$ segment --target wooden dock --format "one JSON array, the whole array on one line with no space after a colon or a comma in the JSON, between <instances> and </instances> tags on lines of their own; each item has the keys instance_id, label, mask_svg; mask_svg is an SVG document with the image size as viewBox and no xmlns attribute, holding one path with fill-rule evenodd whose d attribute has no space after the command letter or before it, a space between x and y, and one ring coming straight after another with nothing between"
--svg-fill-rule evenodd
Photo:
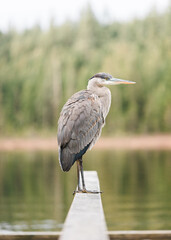
<instances>
[{"instance_id":1,"label":"wooden dock","mask_svg":"<svg viewBox=\"0 0 171 240\"><path fill-rule=\"evenodd\" d=\"M171 239L171 230L161 230L163 231L158 230L155 231L107 231L107 235L108 235L110 240L157 240L166 240ZM61 232L19 232L1 233L0 231L0 240L59 240L60 236L61 236ZM82 240L82 238L79 239Z\"/></svg>"},{"instance_id":2,"label":"wooden dock","mask_svg":"<svg viewBox=\"0 0 171 240\"><path fill-rule=\"evenodd\" d=\"M135 240L142 239L146 240L155 239L160 239L162 240L171 239L171 230L164 231L107 231L105 219L101 199L101 194L95 194L83 193L85 194L76 193L66 219L62 232L12 232L0 233L0 240L59 240L108 240ZM86 186L88 190L96 190L100 191L99 181L98 179L97 172L93 171L84 172L85 176Z\"/></svg>"},{"instance_id":3,"label":"wooden dock","mask_svg":"<svg viewBox=\"0 0 171 240\"><path fill-rule=\"evenodd\" d=\"M101 193L95 194L84 194L76 193L72 204L65 222L64 227L60 240L81 240L79 239L86 240L108 240L109 238L107 234L107 230L103 210L101 199ZM95 190L100 191L99 181L98 179L97 172L93 171L85 172L84 173L87 190Z\"/></svg>"}]
</instances>

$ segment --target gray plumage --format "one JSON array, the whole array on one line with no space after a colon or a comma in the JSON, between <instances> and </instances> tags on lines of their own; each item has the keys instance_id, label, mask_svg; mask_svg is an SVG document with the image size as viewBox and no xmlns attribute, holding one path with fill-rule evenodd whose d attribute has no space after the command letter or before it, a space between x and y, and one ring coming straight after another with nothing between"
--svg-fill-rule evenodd
<instances>
[{"instance_id":1,"label":"gray plumage","mask_svg":"<svg viewBox=\"0 0 171 240\"><path fill-rule=\"evenodd\" d=\"M93 94L90 90L83 90L73 95L67 102L64 106L61 113L58 124L58 133L59 155L60 163L63 171L68 171L77 159L78 159L82 156L80 154L87 150L86 147L94 144L96 140L99 136L101 132L101 129L104 123L104 119L102 111L101 112L100 102L97 96ZM82 126L84 122L84 127Z\"/></svg>"},{"instance_id":2,"label":"gray plumage","mask_svg":"<svg viewBox=\"0 0 171 240\"><path fill-rule=\"evenodd\" d=\"M69 171L72 166L76 160L82 159L82 157L89 148L92 148L95 143L99 137L101 133L102 128L105 123L105 119L109 111L111 102L111 95L110 90L105 85L111 85L123 83L134 83L127 81L113 78L110 74L104 73L98 73L90 78L88 83L87 90L83 90L74 94L66 103L62 109L58 123L58 136L57 134L59 149L59 159L61 167L63 171Z\"/></svg>"}]
</instances>

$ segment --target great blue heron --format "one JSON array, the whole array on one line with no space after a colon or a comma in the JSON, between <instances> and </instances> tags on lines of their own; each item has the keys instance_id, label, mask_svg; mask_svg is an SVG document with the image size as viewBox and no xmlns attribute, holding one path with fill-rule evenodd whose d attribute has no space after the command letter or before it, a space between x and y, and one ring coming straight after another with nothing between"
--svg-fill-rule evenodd
<instances>
[{"instance_id":1,"label":"great blue heron","mask_svg":"<svg viewBox=\"0 0 171 240\"><path fill-rule=\"evenodd\" d=\"M69 99L63 107L60 116L58 123L58 131L59 159L60 165L63 171L69 171L73 164L77 161L78 188L77 192L90 193L99 193L96 191L88 191L85 186L83 171L83 166L82 157L88 149L91 149L100 136L102 128L105 124L105 119L109 111L111 103L111 94L110 90L105 85L128 84L134 84L135 82L113 78L110 74L106 73L98 73L89 79L88 83L87 90L83 90L76 93ZM81 172L82 184L82 190L80 184L80 174Z\"/></svg>"}]
</instances>

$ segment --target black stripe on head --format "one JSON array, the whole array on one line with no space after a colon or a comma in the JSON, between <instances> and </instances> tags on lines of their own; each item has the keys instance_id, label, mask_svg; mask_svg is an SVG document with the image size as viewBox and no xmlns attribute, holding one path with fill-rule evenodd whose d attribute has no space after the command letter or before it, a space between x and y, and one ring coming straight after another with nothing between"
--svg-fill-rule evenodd
<instances>
[{"instance_id":1,"label":"black stripe on head","mask_svg":"<svg viewBox=\"0 0 171 240\"><path fill-rule=\"evenodd\" d=\"M112 75L111 75L107 73L101 72L94 75L94 76L89 79L89 80L95 78L100 78L108 80L112 78Z\"/></svg>"}]
</instances>

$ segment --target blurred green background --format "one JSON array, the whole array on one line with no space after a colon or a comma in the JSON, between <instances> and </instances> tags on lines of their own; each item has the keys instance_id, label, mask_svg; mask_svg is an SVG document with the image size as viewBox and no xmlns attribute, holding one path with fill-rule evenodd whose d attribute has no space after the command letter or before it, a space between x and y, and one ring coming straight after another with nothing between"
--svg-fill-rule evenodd
<instances>
[{"instance_id":1,"label":"blurred green background","mask_svg":"<svg viewBox=\"0 0 171 240\"><path fill-rule=\"evenodd\" d=\"M135 81L138 83L133 86L116 86L111 89L112 93L112 106L103 132L107 135L117 133L138 133L171 132L171 26L171 4L163 13L159 13L154 9L144 18L140 20L136 19L128 22L118 22L116 21L104 24L97 20L91 8L89 7L85 8L81 15L80 19L76 21L65 21L65 23L58 25L52 20L48 29L43 30L37 25L28 30L18 31L13 28L9 29L6 33L0 31L0 135L10 135L34 133L45 131L49 133L56 131L57 121L61 109L66 100L76 91L86 88L88 80L91 76L100 71L108 72L115 77Z\"/></svg>"},{"instance_id":2,"label":"blurred green background","mask_svg":"<svg viewBox=\"0 0 171 240\"><path fill-rule=\"evenodd\" d=\"M124 21L115 20L107 21L97 18L96 11L88 5L84 7L79 17L75 20L66 20L59 25L53 17L50 23L46 29L40 24L34 24L28 29L25 25L23 14L28 14L27 8L31 7L31 11L35 14L35 5L40 8L37 14L42 11L43 17L44 2L15 0L15 3L10 3L10 12L1 10L5 4L9 8L6 0L0 8L0 139L0 195L0 231L40 231L61 230L73 198L72 193L76 186L76 170L75 165L67 175L61 171L58 161L56 138L57 126L57 121L62 107L68 98L75 92L86 88L89 78L98 72L107 72L118 78L136 81L136 85L123 85L111 87L112 97L112 104L103 132L103 136L122 135L154 134L151 143L155 138L155 133L163 141L160 136L171 133L171 1L164 11L160 11L154 8L143 17L128 19ZM171 164L170 157L171 151L156 148L149 150L144 149L135 151L124 150L124 143L122 150L100 148L86 153L84 160L84 170L94 170L98 172L101 188L104 192L102 197L106 221L109 230L165 230L171 228L171 179L170 170ZM1 29L3 17L11 13L15 5L18 15L24 27L22 31L13 25L6 30ZM42 136L48 140L52 135L56 145L56 149L45 151L45 142L40 151L34 149L35 140L39 141ZM131 10L138 1L124 1L128 4L123 5L123 11L128 6ZM16 141L13 149L9 148L16 140L15 136L21 137L20 144ZM62 4L58 5L56 0L55 7L62 11ZM110 5L116 7L119 1L113 1ZM24 137L30 137L30 143L27 144ZM140 9L146 1L139 1ZM3 148L3 143L6 139L7 148ZM76 8L74 4L79 3L75 0L72 7ZM136 136L132 145L136 145ZM34 17L30 14L30 20ZM121 8L118 12L123 13ZM96 6L100 6L99 1ZM17 151L15 147L20 147Z\"/></svg>"}]
</instances>

